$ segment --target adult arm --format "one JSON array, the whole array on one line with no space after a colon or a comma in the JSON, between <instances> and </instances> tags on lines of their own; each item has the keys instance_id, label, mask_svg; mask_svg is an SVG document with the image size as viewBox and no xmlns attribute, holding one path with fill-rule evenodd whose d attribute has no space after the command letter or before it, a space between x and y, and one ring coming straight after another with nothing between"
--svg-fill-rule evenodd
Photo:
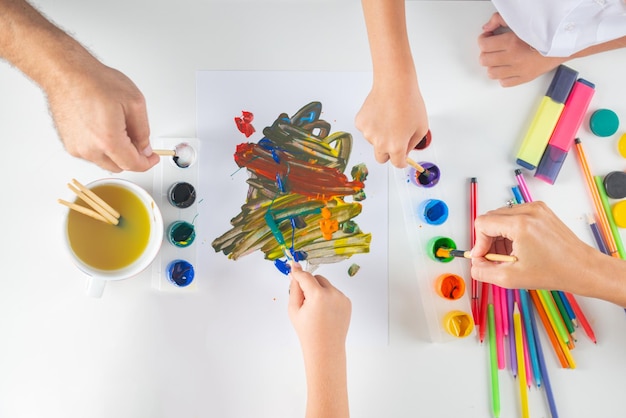
<instances>
[{"instance_id":1,"label":"adult arm","mask_svg":"<svg viewBox=\"0 0 626 418\"><path fill-rule=\"evenodd\" d=\"M307 399L306 418L349 418L345 343L351 315L351 301L322 276L312 274L302 271L298 264L294 264L292 268L288 312L301 344L305 365L307 384Z\"/></svg>"},{"instance_id":2,"label":"adult arm","mask_svg":"<svg viewBox=\"0 0 626 418\"><path fill-rule=\"evenodd\" d=\"M584 57L603 52L626 47L626 37L619 38L611 41L589 47L567 57L550 57L542 55L528 44L520 39L515 33L509 30L507 25L498 12L494 13L490 19L483 27L483 33L477 38L480 50L479 63L486 68L488 77L499 81L503 87L514 86L528 82L570 60Z\"/></svg>"},{"instance_id":3,"label":"adult arm","mask_svg":"<svg viewBox=\"0 0 626 418\"><path fill-rule=\"evenodd\" d=\"M356 117L355 125L373 146L376 160L381 164L389 160L395 166L405 168L407 155L424 136L428 130L428 121L425 104L420 91L407 33L405 13L405 0L362 0L362 4L367 30L373 67L373 84L370 92Z\"/></svg>"},{"instance_id":4,"label":"adult arm","mask_svg":"<svg viewBox=\"0 0 626 418\"><path fill-rule=\"evenodd\" d=\"M43 16L25 0L0 0L0 56L20 70L42 88L46 95L55 125L66 149L71 155L89 160L112 172L124 170L145 171L158 162L160 158L152 153L149 142L149 127L144 97L131 80L117 70L107 67L99 61L74 39Z\"/></svg>"},{"instance_id":5,"label":"adult arm","mask_svg":"<svg viewBox=\"0 0 626 418\"><path fill-rule=\"evenodd\" d=\"M538 201L506 208L501 208L477 217L475 221L476 242L472 252L472 261L471 274L473 278L508 288L547 289L565 291L580 295L602 299L626 308L626 261L606 255L580 240L543 202ZM482 257L489 251L511 254L517 257L518 261L511 263L496 263L488 261Z\"/></svg>"}]
</instances>

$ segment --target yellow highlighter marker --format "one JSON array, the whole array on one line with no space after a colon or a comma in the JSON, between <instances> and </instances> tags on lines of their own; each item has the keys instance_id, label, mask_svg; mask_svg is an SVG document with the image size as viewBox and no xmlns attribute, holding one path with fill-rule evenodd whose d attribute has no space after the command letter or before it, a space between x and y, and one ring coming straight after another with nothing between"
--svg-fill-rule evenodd
<instances>
[{"instance_id":1,"label":"yellow highlighter marker","mask_svg":"<svg viewBox=\"0 0 626 418\"><path fill-rule=\"evenodd\" d=\"M568 96L578 76L578 72L564 65L560 65L557 69L550 85L537 110L528 130L525 135L520 148L516 157L518 165L530 170L534 170L539 163L561 114L564 108Z\"/></svg>"}]
</instances>

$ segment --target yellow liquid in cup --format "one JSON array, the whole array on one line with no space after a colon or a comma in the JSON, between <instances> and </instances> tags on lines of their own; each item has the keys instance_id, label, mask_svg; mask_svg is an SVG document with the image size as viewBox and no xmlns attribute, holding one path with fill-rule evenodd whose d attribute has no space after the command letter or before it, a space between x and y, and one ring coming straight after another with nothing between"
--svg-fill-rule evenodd
<instances>
[{"instance_id":1,"label":"yellow liquid in cup","mask_svg":"<svg viewBox=\"0 0 626 418\"><path fill-rule=\"evenodd\" d=\"M140 199L134 193L123 187L116 185L100 185L90 189L121 214L120 221L117 226L102 222L74 211L69 211L67 224L70 246L78 258L91 267L102 270L117 270L128 266L138 259L147 247L150 233L150 220L148 211ZM78 198L75 203L83 206L90 207Z\"/></svg>"}]
</instances>

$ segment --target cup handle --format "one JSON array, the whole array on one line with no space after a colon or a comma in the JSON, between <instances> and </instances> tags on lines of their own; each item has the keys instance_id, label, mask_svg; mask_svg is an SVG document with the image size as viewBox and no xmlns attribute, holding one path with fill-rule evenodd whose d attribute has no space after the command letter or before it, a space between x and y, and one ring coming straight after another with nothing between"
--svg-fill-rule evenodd
<instances>
[{"instance_id":1,"label":"cup handle","mask_svg":"<svg viewBox=\"0 0 626 418\"><path fill-rule=\"evenodd\" d=\"M86 291L87 295L91 297L98 298L102 297L106 281L101 279L90 277L87 279Z\"/></svg>"}]
</instances>

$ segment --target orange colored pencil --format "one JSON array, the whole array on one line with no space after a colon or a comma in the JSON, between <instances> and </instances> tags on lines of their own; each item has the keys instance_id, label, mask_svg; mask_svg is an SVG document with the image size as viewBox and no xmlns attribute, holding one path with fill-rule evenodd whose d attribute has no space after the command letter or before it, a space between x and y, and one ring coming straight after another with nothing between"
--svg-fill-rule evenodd
<instances>
[{"instance_id":1,"label":"orange colored pencil","mask_svg":"<svg viewBox=\"0 0 626 418\"><path fill-rule=\"evenodd\" d=\"M552 327L545 311L537 293L535 290L528 290L529 293L532 299L536 309L543 324L550 341L562 367L567 369L569 366L568 362L559 343L557 335Z\"/></svg>"},{"instance_id":2,"label":"orange colored pencil","mask_svg":"<svg viewBox=\"0 0 626 418\"><path fill-rule=\"evenodd\" d=\"M579 138L575 138L575 148L579 163L581 168L595 207L600 229L605 240L610 255L619 259L619 254L617 248L609 223L606 213L602 204L601 199L590 170L586 156Z\"/></svg>"}]
</instances>

